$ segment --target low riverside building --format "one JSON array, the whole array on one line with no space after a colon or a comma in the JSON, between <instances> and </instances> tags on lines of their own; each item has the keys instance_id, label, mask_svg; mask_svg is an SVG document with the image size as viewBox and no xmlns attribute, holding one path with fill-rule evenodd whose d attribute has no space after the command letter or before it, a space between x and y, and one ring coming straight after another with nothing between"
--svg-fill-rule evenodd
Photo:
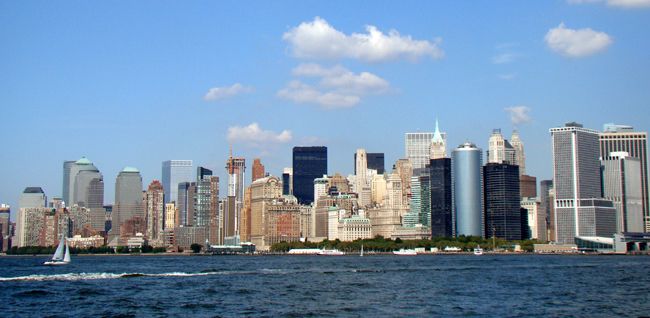
<instances>
[{"instance_id":1,"label":"low riverside building","mask_svg":"<svg viewBox=\"0 0 650 318\"><path fill-rule=\"evenodd\" d=\"M92 247L98 248L104 246L104 237L100 235L96 235L89 237L83 237L80 235L75 235L71 238L68 238L67 241L70 247L71 248L86 249Z\"/></svg>"},{"instance_id":2,"label":"low riverside building","mask_svg":"<svg viewBox=\"0 0 650 318\"><path fill-rule=\"evenodd\" d=\"M370 220L364 216L358 215L353 215L348 218L343 218L339 220L338 227L338 238L342 241L353 241L359 239L368 239L372 238L372 226Z\"/></svg>"}]
</instances>

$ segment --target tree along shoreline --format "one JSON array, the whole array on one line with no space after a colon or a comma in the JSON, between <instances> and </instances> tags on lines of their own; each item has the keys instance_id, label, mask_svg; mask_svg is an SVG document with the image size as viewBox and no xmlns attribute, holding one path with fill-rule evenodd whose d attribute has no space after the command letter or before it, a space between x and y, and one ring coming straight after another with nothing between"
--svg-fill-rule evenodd
<instances>
[{"instance_id":1,"label":"tree along shoreline","mask_svg":"<svg viewBox=\"0 0 650 318\"><path fill-rule=\"evenodd\" d=\"M459 248L463 251L472 251L479 246L486 251L513 251L516 245L520 246L522 251L531 253L534 249L534 244L542 244L547 242L532 240L527 240L509 241L497 238L484 238L476 236L462 236L455 238L439 237L428 240L402 240L398 238L394 240L377 236L372 239L359 239L354 241L326 240L319 242L280 242L272 245L270 251L273 252L287 252L291 249L320 248L335 249L346 252L359 252L363 244L364 251L386 252L390 252L401 249L426 248L426 249L437 248L441 252L447 247L455 247Z\"/></svg>"}]
</instances>

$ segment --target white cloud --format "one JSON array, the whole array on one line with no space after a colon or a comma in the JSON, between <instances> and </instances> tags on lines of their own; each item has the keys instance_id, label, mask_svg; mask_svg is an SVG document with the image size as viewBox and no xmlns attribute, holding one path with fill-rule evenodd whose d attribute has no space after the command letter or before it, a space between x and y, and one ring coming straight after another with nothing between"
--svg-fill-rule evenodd
<instances>
[{"instance_id":1,"label":"white cloud","mask_svg":"<svg viewBox=\"0 0 650 318\"><path fill-rule=\"evenodd\" d=\"M230 97L240 94L252 92L254 88L245 86L239 83L232 84L234 85L223 87L216 87L209 89L209 90L204 97L204 101L212 101L219 100Z\"/></svg>"},{"instance_id":2,"label":"white cloud","mask_svg":"<svg viewBox=\"0 0 650 318\"><path fill-rule=\"evenodd\" d=\"M549 48L558 53L568 57L578 58L594 54L607 48L613 41L609 35L603 32L595 31L589 28L575 29L566 28L563 22L557 27L549 30L545 37L545 41Z\"/></svg>"},{"instance_id":3,"label":"white cloud","mask_svg":"<svg viewBox=\"0 0 650 318\"><path fill-rule=\"evenodd\" d=\"M297 77L314 78L318 81L315 86L296 80L292 81L283 89L279 91L277 95L282 98L298 103L309 103L318 104L326 108L337 108L354 106L360 102L362 96L370 94L380 94L386 92L390 87L389 82L374 74L367 72L362 72L357 74L339 65L328 68L312 63L305 63L298 66L292 70L292 74Z\"/></svg>"},{"instance_id":4,"label":"white cloud","mask_svg":"<svg viewBox=\"0 0 650 318\"><path fill-rule=\"evenodd\" d=\"M391 30L386 34L371 25L366 26L366 33L354 33L347 35L337 30L322 18L316 17L312 22L304 22L285 33L282 38L289 43L294 56L301 58L334 59L347 58L357 59L368 62L380 62L392 60L404 59L415 61L423 57L429 57L437 60L444 56L444 52L439 47L441 40L437 38L433 41L421 40L415 40L410 36L402 36L397 30Z\"/></svg>"},{"instance_id":5,"label":"white cloud","mask_svg":"<svg viewBox=\"0 0 650 318\"><path fill-rule=\"evenodd\" d=\"M255 148L265 148L271 145L285 143L292 141L292 132L288 130L283 130L282 132L278 133L268 130L264 130L255 122L245 126L234 126L228 128L227 140L231 143L240 143Z\"/></svg>"},{"instance_id":6,"label":"white cloud","mask_svg":"<svg viewBox=\"0 0 650 318\"><path fill-rule=\"evenodd\" d=\"M313 103L318 104L326 108L338 108L354 106L360 102L360 97L353 95L347 95L335 92L323 92L299 81L295 80L295 81L290 82L288 86L280 90L277 94L280 97L298 103Z\"/></svg>"},{"instance_id":7,"label":"white cloud","mask_svg":"<svg viewBox=\"0 0 650 318\"><path fill-rule=\"evenodd\" d=\"M509 53L502 53L495 55L492 59L492 63L495 64L505 64L513 62L517 59L519 55L517 53L513 53L507 52Z\"/></svg>"},{"instance_id":8,"label":"white cloud","mask_svg":"<svg viewBox=\"0 0 650 318\"><path fill-rule=\"evenodd\" d=\"M568 0L568 3L573 4L597 3L605 3L609 6L629 9L640 8L650 8L650 0Z\"/></svg>"},{"instance_id":9,"label":"white cloud","mask_svg":"<svg viewBox=\"0 0 650 318\"><path fill-rule=\"evenodd\" d=\"M515 125L523 124L531 121L530 113L531 109L529 107L525 106L515 106L511 107L508 107L504 109L504 110L510 114L510 118L512 123Z\"/></svg>"}]
</instances>

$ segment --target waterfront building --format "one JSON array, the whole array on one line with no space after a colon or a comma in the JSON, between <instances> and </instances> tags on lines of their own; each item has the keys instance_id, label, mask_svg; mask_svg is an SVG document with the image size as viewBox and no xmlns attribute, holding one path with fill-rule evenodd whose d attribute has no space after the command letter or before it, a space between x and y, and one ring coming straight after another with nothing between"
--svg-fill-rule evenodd
<instances>
[{"instance_id":1,"label":"waterfront building","mask_svg":"<svg viewBox=\"0 0 650 318\"><path fill-rule=\"evenodd\" d=\"M438 159L431 159L428 166L430 194L431 216L430 228L432 237L453 237L452 207L452 185L451 158L440 158Z\"/></svg>"},{"instance_id":2,"label":"waterfront building","mask_svg":"<svg viewBox=\"0 0 650 318\"><path fill-rule=\"evenodd\" d=\"M488 163L483 168L484 200L485 215L484 220L485 237L496 237L508 240L522 240L520 195L518 166L505 163Z\"/></svg>"},{"instance_id":3,"label":"waterfront building","mask_svg":"<svg viewBox=\"0 0 650 318\"><path fill-rule=\"evenodd\" d=\"M430 132L419 132L415 133L405 133L405 155L411 164L412 169L417 172L420 169L424 169L426 165L429 161L431 156L431 147L434 134Z\"/></svg>"},{"instance_id":4,"label":"waterfront building","mask_svg":"<svg viewBox=\"0 0 650 318\"><path fill-rule=\"evenodd\" d=\"M74 235L73 237L67 238L67 242L70 248L83 249L87 249L91 247L96 248L102 247L104 244L104 238L100 235L94 235L87 237L80 235Z\"/></svg>"},{"instance_id":5,"label":"waterfront building","mask_svg":"<svg viewBox=\"0 0 650 318\"><path fill-rule=\"evenodd\" d=\"M535 239L541 241L547 241L547 237L546 216L545 212L541 208L541 203L534 198L527 197L521 200L521 208L526 210L526 214L528 227L528 231L531 239Z\"/></svg>"},{"instance_id":6,"label":"waterfront building","mask_svg":"<svg viewBox=\"0 0 650 318\"><path fill-rule=\"evenodd\" d=\"M274 200L276 200L282 197L282 184L279 178L273 176L269 176L257 180L250 185L250 205L251 209L250 216L250 241L261 249L265 249L266 244L265 237L267 233L266 228L269 224L264 222L267 220L267 206ZM296 219L298 223L296 232L299 232L299 213Z\"/></svg>"},{"instance_id":7,"label":"waterfront building","mask_svg":"<svg viewBox=\"0 0 650 318\"><path fill-rule=\"evenodd\" d=\"M208 227L187 226L181 225L174 229L174 241L177 248L181 250L189 250L192 244L199 244L206 248L205 243L209 235L208 231Z\"/></svg>"},{"instance_id":8,"label":"waterfront building","mask_svg":"<svg viewBox=\"0 0 650 318\"><path fill-rule=\"evenodd\" d=\"M642 180L641 176L642 166L640 160L629 156L628 152L611 152L608 156L602 158L603 193L605 199L612 200L617 211L617 233L630 232L645 232L644 222L642 188Z\"/></svg>"},{"instance_id":9,"label":"waterfront building","mask_svg":"<svg viewBox=\"0 0 650 318\"><path fill-rule=\"evenodd\" d=\"M515 158L514 164L519 166L519 172L520 176L526 175L526 168L525 159L524 146L523 142L520 137L519 131L515 129L512 133L511 140L510 138L510 143L514 150Z\"/></svg>"},{"instance_id":10,"label":"waterfront building","mask_svg":"<svg viewBox=\"0 0 650 318\"><path fill-rule=\"evenodd\" d=\"M5 204L0 204L0 252L7 252L12 246L12 235L13 237L10 215L11 215L10 206Z\"/></svg>"},{"instance_id":11,"label":"waterfront building","mask_svg":"<svg viewBox=\"0 0 650 318\"><path fill-rule=\"evenodd\" d=\"M600 150L600 158L609 157L611 152L627 152L629 157L639 159L641 166L641 190L643 211L645 220L645 231L650 233L650 208L648 180L648 176L647 137L647 132L641 132L635 131L633 127L624 125L604 124L604 132L599 134Z\"/></svg>"},{"instance_id":12,"label":"waterfront building","mask_svg":"<svg viewBox=\"0 0 650 318\"><path fill-rule=\"evenodd\" d=\"M283 241L288 242L295 242L300 241L301 235L301 207L297 202L296 198L292 196L283 196L273 200L265 205L264 216L264 238L262 246L258 245L258 248L269 249L272 245Z\"/></svg>"},{"instance_id":13,"label":"waterfront building","mask_svg":"<svg viewBox=\"0 0 650 318\"><path fill-rule=\"evenodd\" d=\"M436 120L435 129L431 143L431 148L430 159L439 159L447 157L446 146L446 133L442 133L439 129L438 120Z\"/></svg>"},{"instance_id":14,"label":"waterfront building","mask_svg":"<svg viewBox=\"0 0 650 318\"><path fill-rule=\"evenodd\" d=\"M239 227L239 233L241 242L251 242L251 234L252 220L251 222L252 214L252 209L251 205L252 203L251 199L252 193L252 183L250 186L246 187L244 195L244 201L242 209L240 226Z\"/></svg>"},{"instance_id":15,"label":"waterfront building","mask_svg":"<svg viewBox=\"0 0 650 318\"><path fill-rule=\"evenodd\" d=\"M293 195L297 198L299 203L307 205L313 203L317 199L313 197L314 193L314 179L327 175L327 147L321 146L316 146L312 147L294 147L292 160L293 164Z\"/></svg>"},{"instance_id":16,"label":"waterfront building","mask_svg":"<svg viewBox=\"0 0 650 318\"><path fill-rule=\"evenodd\" d=\"M521 172L519 177L520 189L520 196L523 201L523 198L533 198L537 197L537 181L536 177L527 175L522 175Z\"/></svg>"},{"instance_id":17,"label":"waterfront building","mask_svg":"<svg viewBox=\"0 0 650 318\"><path fill-rule=\"evenodd\" d=\"M179 183L184 182L192 182L192 170L193 164L192 160L168 160L162 162L162 183L164 191L165 204L174 201L178 202L178 195Z\"/></svg>"},{"instance_id":18,"label":"waterfront building","mask_svg":"<svg viewBox=\"0 0 650 318\"><path fill-rule=\"evenodd\" d=\"M556 242L563 244L572 244L576 236L595 236L610 237L616 232L616 211L611 200L601 198L601 184L599 154L599 135L597 131L585 128L581 125L576 123L568 123L564 127L550 128L552 140L554 175L553 183L555 192L555 220Z\"/></svg>"},{"instance_id":19,"label":"waterfront building","mask_svg":"<svg viewBox=\"0 0 650 318\"><path fill-rule=\"evenodd\" d=\"M75 205L66 209L69 211L69 214L72 225L72 234L75 235L77 234L87 236L92 233L95 234L91 226L91 218L90 209L83 206Z\"/></svg>"},{"instance_id":20,"label":"waterfront building","mask_svg":"<svg viewBox=\"0 0 650 318\"><path fill-rule=\"evenodd\" d=\"M370 219L362 215L351 215L351 216L342 218L338 221L337 228L337 238L342 241L354 241L358 239L372 239L372 227Z\"/></svg>"},{"instance_id":21,"label":"waterfront building","mask_svg":"<svg viewBox=\"0 0 650 318\"><path fill-rule=\"evenodd\" d=\"M177 193L178 199L176 205L179 211L179 225L186 225L184 226L192 225L194 221L194 203L196 192L196 182L179 182L178 187Z\"/></svg>"},{"instance_id":22,"label":"waterfront building","mask_svg":"<svg viewBox=\"0 0 650 318\"><path fill-rule=\"evenodd\" d=\"M482 236L484 232L483 229L483 207L482 184L483 179L481 173L482 160L481 149L476 147L474 144L467 142L455 149L452 153L452 184L453 194L452 207L454 222L455 236Z\"/></svg>"},{"instance_id":23,"label":"waterfront building","mask_svg":"<svg viewBox=\"0 0 650 318\"><path fill-rule=\"evenodd\" d=\"M259 158L255 158L253 162L252 169L252 181L250 182L254 182L255 180L260 179L266 176L265 169L264 165L261 163L261 159Z\"/></svg>"},{"instance_id":24,"label":"waterfront building","mask_svg":"<svg viewBox=\"0 0 650 318\"><path fill-rule=\"evenodd\" d=\"M112 215L111 244L117 237L120 240L113 243L119 245L126 243L126 240L137 233L146 233L146 228L144 218L143 196L142 191L142 178L138 169L131 167L125 167L117 176L115 184L115 198Z\"/></svg>"},{"instance_id":25,"label":"waterfront building","mask_svg":"<svg viewBox=\"0 0 650 318\"><path fill-rule=\"evenodd\" d=\"M146 236L152 246L164 246L164 220L165 214L164 191L163 186L159 180L153 180L149 185L145 195L145 218L147 226L146 231Z\"/></svg>"}]
</instances>

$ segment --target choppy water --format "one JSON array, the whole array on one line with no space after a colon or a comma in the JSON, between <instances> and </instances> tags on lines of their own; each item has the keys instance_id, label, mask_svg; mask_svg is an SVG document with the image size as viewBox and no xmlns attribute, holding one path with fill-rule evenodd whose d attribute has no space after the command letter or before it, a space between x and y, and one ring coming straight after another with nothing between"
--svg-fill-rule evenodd
<instances>
[{"instance_id":1,"label":"choppy water","mask_svg":"<svg viewBox=\"0 0 650 318\"><path fill-rule=\"evenodd\" d=\"M73 257L73 264L57 267L42 267L43 257L0 257L0 317L30 317L100 316L145 317L183 316L216 317L243 316L274 317L278 316L299 317L343 316L347 317L420 316L547 317L551 316L600 317L624 316L629 317L650 316L650 257L610 256L539 256L527 255L475 256L471 255L403 257L389 255L364 257L352 256L337 257L309 256L229 256L195 257L129 256L116 257L98 256Z\"/></svg>"}]
</instances>

